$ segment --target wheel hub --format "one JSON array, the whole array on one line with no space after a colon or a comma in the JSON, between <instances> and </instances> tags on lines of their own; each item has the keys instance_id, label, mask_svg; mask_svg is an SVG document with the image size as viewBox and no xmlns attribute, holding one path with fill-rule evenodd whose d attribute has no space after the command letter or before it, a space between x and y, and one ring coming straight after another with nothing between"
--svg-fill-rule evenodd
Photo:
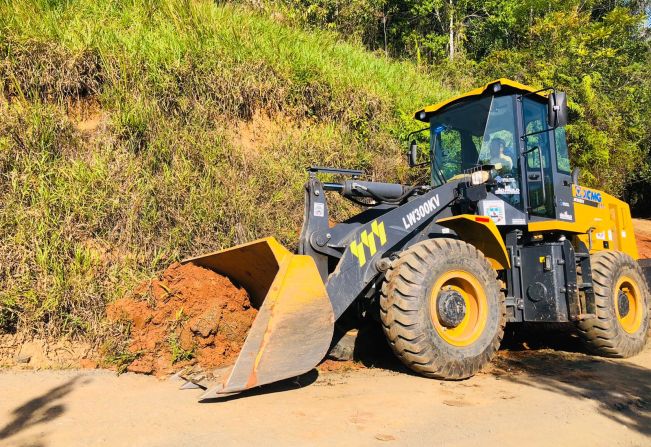
<instances>
[{"instance_id":1,"label":"wheel hub","mask_svg":"<svg viewBox=\"0 0 651 447\"><path fill-rule=\"evenodd\" d=\"M454 290L442 290L437 297L437 310L439 321L444 327L451 328L457 327L463 320L466 314L466 304L461 294Z\"/></svg>"},{"instance_id":2,"label":"wheel hub","mask_svg":"<svg viewBox=\"0 0 651 447\"><path fill-rule=\"evenodd\" d=\"M630 310L629 300L627 295L624 291L620 290L618 294L617 304L620 317L623 318L627 316L629 314Z\"/></svg>"}]
</instances>

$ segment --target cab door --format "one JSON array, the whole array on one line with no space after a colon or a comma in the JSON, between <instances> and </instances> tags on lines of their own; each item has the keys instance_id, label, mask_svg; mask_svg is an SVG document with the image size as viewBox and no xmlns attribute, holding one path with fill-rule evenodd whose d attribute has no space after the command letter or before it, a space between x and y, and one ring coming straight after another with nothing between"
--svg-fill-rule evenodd
<instances>
[{"instance_id":1,"label":"cab door","mask_svg":"<svg viewBox=\"0 0 651 447\"><path fill-rule=\"evenodd\" d=\"M524 145L523 150L525 169L525 179L527 187L528 210L530 215L551 218L555 218L555 211L553 193L553 179L549 132L547 132L547 112L546 105L525 97L522 101L523 111L523 121Z\"/></svg>"},{"instance_id":2,"label":"cab door","mask_svg":"<svg viewBox=\"0 0 651 447\"><path fill-rule=\"evenodd\" d=\"M530 216L570 221L574 221L571 175L564 128L549 129L547 121L547 105L525 97L522 101L523 131L524 137L522 148L524 159L525 180L527 192L528 210Z\"/></svg>"}]
</instances>

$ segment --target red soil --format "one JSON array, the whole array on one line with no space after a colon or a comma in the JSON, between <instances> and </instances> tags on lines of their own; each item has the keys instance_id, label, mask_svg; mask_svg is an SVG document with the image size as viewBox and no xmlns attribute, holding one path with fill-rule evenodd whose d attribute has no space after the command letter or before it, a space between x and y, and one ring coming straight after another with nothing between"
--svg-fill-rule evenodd
<instances>
[{"instance_id":1,"label":"red soil","mask_svg":"<svg viewBox=\"0 0 651 447\"><path fill-rule=\"evenodd\" d=\"M638 250L639 258L644 259L651 258L651 220L647 219L633 218L633 226L635 234L637 245Z\"/></svg>"},{"instance_id":2,"label":"red soil","mask_svg":"<svg viewBox=\"0 0 651 447\"><path fill-rule=\"evenodd\" d=\"M651 258L651 235L642 233L638 233L636 236L638 250L639 258L644 259Z\"/></svg>"},{"instance_id":3,"label":"red soil","mask_svg":"<svg viewBox=\"0 0 651 447\"><path fill-rule=\"evenodd\" d=\"M341 361L330 359L324 359L316 368L321 372L344 372L362 369L366 368L363 363L351 360Z\"/></svg>"},{"instance_id":4,"label":"red soil","mask_svg":"<svg viewBox=\"0 0 651 447\"><path fill-rule=\"evenodd\" d=\"M191 264L175 263L162 273L159 278L144 282L135 289L133 294L110 305L107 311L109 319L113 321L125 320L131 323L129 351L138 356L128 367L128 371L163 376L190 364L198 364L205 369L222 367L234 363L257 312L251 305L246 290L237 287L228 279L210 270ZM177 358L184 353L191 359Z\"/></svg>"}]
</instances>

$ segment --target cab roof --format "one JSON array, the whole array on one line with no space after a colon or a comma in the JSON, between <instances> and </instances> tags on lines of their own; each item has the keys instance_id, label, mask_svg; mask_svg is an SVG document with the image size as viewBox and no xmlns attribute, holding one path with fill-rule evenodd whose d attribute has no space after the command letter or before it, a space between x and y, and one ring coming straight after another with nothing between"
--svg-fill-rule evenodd
<instances>
[{"instance_id":1,"label":"cab roof","mask_svg":"<svg viewBox=\"0 0 651 447\"><path fill-rule=\"evenodd\" d=\"M415 119L422 121L427 122L432 114L448 106L470 97L476 96L480 96L486 93L492 94L505 89L516 91L532 93L542 99L546 99L547 95L542 91L515 81L503 78L492 81L482 86L467 92L426 107L420 110L415 113Z\"/></svg>"}]
</instances>

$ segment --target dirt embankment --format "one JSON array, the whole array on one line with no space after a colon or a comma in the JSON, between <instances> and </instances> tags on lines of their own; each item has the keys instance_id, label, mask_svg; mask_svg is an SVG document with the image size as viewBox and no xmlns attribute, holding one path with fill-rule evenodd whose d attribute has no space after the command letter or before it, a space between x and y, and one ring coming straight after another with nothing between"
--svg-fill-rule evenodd
<instances>
[{"instance_id":1,"label":"dirt embankment","mask_svg":"<svg viewBox=\"0 0 651 447\"><path fill-rule=\"evenodd\" d=\"M115 322L121 321L130 323L130 340L128 350L133 360L127 367L128 371L163 376L190 364L197 364L206 370L234 363L257 312L251 305L246 290L237 287L228 279L210 270L191 264L182 265L175 262L157 278L140 284L131 295L115 302L108 307L107 312L109 319Z\"/></svg>"},{"instance_id":2,"label":"dirt embankment","mask_svg":"<svg viewBox=\"0 0 651 447\"><path fill-rule=\"evenodd\" d=\"M643 219L633 219L633 225L638 249L639 257L643 259L647 259L651 258L651 220Z\"/></svg>"}]
</instances>

